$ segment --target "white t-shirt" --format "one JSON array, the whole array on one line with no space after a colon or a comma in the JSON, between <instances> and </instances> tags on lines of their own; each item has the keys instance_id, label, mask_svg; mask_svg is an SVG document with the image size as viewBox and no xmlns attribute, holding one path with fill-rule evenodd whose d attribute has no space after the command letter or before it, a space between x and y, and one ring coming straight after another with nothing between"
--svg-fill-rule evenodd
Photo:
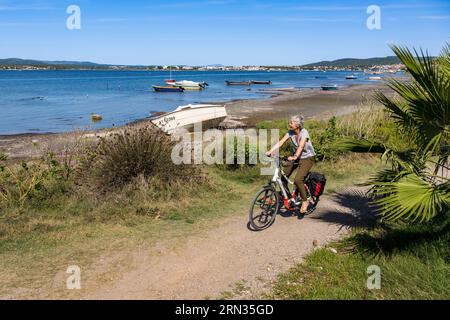
<instances>
[{"instance_id":1,"label":"white t-shirt","mask_svg":"<svg viewBox=\"0 0 450 320\"><path fill-rule=\"evenodd\" d=\"M310 140L310 138L309 134L307 130L303 128L300 132L298 138L293 131L289 131L289 136L294 146L294 154L297 150L300 142L303 138L307 139L306 143L300 156L300 159L305 159L310 158L316 156L316 154L313 146Z\"/></svg>"}]
</instances>

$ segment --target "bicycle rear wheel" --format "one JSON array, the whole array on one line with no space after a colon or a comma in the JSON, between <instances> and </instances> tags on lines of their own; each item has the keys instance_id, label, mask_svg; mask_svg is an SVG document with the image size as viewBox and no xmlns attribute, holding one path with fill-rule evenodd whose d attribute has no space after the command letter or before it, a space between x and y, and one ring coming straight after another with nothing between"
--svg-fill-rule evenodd
<instances>
[{"instance_id":1,"label":"bicycle rear wheel","mask_svg":"<svg viewBox=\"0 0 450 320\"><path fill-rule=\"evenodd\" d=\"M265 187L256 194L254 199L250 208L249 215L249 222L252 228L258 231L265 229L271 226L275 220L277 214L279 210L280 204L278 200L278 195L275 189L271 187Z\"/></svg>"}]
</instances>

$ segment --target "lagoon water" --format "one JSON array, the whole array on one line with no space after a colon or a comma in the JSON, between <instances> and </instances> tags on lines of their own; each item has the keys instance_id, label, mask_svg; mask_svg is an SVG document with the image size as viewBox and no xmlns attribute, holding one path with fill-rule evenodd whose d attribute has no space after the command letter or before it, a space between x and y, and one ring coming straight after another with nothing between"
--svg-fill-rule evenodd
<instances>
[{"instance_id":1,"label":"lagoon water","mask_svg":"<svg viewBox=\"0 0 450 320\"><path fill-rule=\"evenodd\" d=\"M169 72L129 71L0 71L0 134L63 132L79 129L94 129L117 126L148 117L152 111L170 111L181 105L192 103L221 102L237 99L260 99L268 94L261 93L261 89L294 87L301 88L316 88L323 84L336 84L340 86L361 83L371 83L363 73L357 71L358 80L345 80L345 76L354 72L346 72L288 71L284 72L212 71L181 71L172 73L172 77L177 80L206 81L209 85L206 90L198 92L170 93L157 93L152 90L152 85L164 85L164 80L169 78ZM253 85L249 88L245 86L225 86L225 80L238 81L261 80L271 80L273 85ZM103 120L95 124L91 122L91 112L103 115Z\"/></svg>"}]
</instances>

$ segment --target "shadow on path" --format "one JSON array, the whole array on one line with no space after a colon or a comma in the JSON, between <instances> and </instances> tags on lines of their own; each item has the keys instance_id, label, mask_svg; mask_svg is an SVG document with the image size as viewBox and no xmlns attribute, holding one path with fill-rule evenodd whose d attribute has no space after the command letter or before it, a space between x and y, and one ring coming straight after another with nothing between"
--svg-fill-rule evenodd
<instances>
[{"instance_id":1,"label":"shadow on path","mask_svg":"<svg viewBox=\"0 0 450 320\"><path fill-rule=\"evenodd\" d=\"M343 228L350 229L370 226L376 219L374 210L369 206L370 198L368 197L366 188L350 188L332 195L328 201L319 203L316 211L309 216L312 219L322 220L328 222L339 225Z\"/></svg>"}]
</instances>

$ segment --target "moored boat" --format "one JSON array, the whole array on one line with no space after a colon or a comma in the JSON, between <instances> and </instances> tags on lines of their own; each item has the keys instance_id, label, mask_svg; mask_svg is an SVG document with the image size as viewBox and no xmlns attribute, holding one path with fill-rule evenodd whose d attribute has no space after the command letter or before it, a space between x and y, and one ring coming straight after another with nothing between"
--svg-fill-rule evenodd
<instances>
[{"instance_id":1,"label":"moored boat","mask_svg":"<svg viewBox=\"0 0 450 320\"><path fill-rule=\"evenodd\" d=\"M372 76L367 78L370 80L382 80L382 78L378 76Z\"/></svg>"},{"instance_id":2,"label":"moored boat","mask_svg":"<svg viewBox=\"0 0 450 320\"><path fill-rule=\"evenodd\" d=\"M228 86L235 85L250 86L251 84L251 82L249 81L225 81Z\"/></svg>"},{"instance_id":3,"label":"moored boat","mask_svg":"<svg viewBox=\"0 0 450 320\"><path fill-rule=\"evenodd\" d=\"M250 81L252 85L253 84L264 84L269 85L273 83L269 80L270 81Z\"/></svg>"},{"instance_id":4,"label":"moored boat","mask_svg":"<svg viewBox=\"0 0 450 320\"><path fill-rule=\"evenodd\" d=\"M321 85L321 87L323 91L327 91L338 90L338 86L335 84L333 85Z\"/></svg>"},{"instance_id":5,"label":"moored boat","mask_svg":"<svg viewBox=\"0 0 450 320\"><path fill-rule=\"evenodd\" d=\"M151 122L157 126L166 133L171 134L177 130L183 128L191 131L195 124L201 122L203 129L213 128L218 126L226 117L227 113L224 105L216 105L200 104L196 105L188 104L190 105L180 106L173 111L151 119Z\"/></svg>"},{"instance_id":6,"label":"moored boat","mask_svg":"<svg viewBox=\"0 0 450 320\"><path fill-rule=\"evenodd\" d=\"M153 86L153 89L157 92L184 92L184 88L180 87L172 86Z\"/></svg>"},{"instance_id":7,"label":"moored boat","mask_svg":"<svg viewBox=\"0 0 450 320\"><path fill-rule=\"evenodd\" d=\"M172 85L175 86L184 88L186 90L192 90L196 91L203 90L207 84L206 82L197 82L185 80L181 81L178 81L173 83Z\"/></svg>"},{"instance_id":8,"label":"moored boat","mask_svg":"<svg viewBox=\"0 0 450 320\"><path fill-rule=\"evenodd\" d=\"M344 78L348 80L353 80L357 79L357 76L353 75L349 75Z\"/></svg>"},{"instance_id":9,"label":"moored boat","mask_svg":"<svg viewBox=\"0 0 450 320\"><path fill-rule=\"evenodd\" d=\"M174 84L175 87L183 88L186 91L200 91L204 89L203 87L199 86L183 86Z\"/></svg>"}]
</instances>

